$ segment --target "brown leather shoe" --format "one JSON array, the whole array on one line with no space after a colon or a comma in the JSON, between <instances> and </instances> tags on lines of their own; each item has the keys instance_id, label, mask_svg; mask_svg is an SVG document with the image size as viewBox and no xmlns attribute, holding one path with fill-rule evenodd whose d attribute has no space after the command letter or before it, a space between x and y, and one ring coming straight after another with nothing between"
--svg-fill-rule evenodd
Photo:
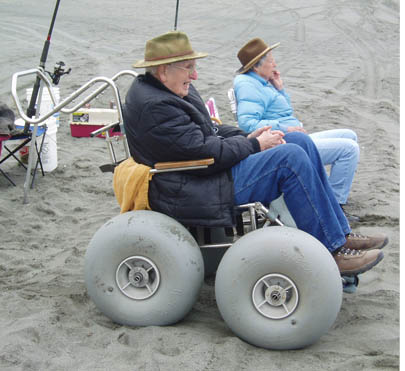
<instances>
[{"instance_id":1,"label":"brown leather shoe","mask_svg":"<svg viewBox=\"0 0 405 371\"><path fill-rule=\"evenodd\" d=\"M349 249L365 251L375 249L382 249L388 242L388 237L384 234L381 233L373 236L366 236L356 233L351 233L345 237L347 241L343 247Z\"/></svg>"},{"instance_id":2,"label":"brown leather shoe","mask_svg":"<svg viewBox=\"0 0 405 371\"><path fill-rule=\"evenodd\" d=\"M334 257L335 260L341 274L350 276L360 274L365 272L369 270L377 264L383 259L383 252L379 250L372 250L364 251L348 249L343 246Z\"/></svg>"}]
</instances>

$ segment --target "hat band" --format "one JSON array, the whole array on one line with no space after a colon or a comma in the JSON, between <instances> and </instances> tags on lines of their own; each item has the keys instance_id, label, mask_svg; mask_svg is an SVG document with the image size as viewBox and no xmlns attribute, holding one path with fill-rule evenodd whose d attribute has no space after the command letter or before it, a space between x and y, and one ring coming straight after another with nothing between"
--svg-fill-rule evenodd
<instances>
[{"instance_id":1,"label":"hat band","mask_svg":"<svg viewBox=\"0 0 405 371\"><path fill-rule=\"evenodd\" d=\"M154 58L145 58L145 61L155 61L159 60L172 58L181 57L194 54L194 51L192 50L190 51L185 53L179 54L173 54L166 56L163 57L161 56Z\"/></svg>"}]
</instances>

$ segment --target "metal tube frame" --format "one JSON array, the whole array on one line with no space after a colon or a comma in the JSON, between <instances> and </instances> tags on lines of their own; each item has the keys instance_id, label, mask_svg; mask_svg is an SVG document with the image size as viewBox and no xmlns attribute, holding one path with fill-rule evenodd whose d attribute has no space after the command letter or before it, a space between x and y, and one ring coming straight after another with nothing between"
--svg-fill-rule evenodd
<instances>
[{"instance_id":1,"label":"metal tube frame","mask_svg":"<svg viewBox=\"0 0 405 371\"><path fill-rule=\"evenodd\" d=\"M269 215L269 210L265 207L264 207L262 203L258 202L243 204L236 207L239 211L247 211L249 215L249 221L248 225L250 226L251 231L258 229L256 221L256 215L258 215L266 220L266 222L275 222L281 226L285 225L277 218L271 219ZM231 247L233 243L217 243L215 244L206 244L198 246L201 248L226 248Z\"/></svg>"},{"instance_id":2,"label":"metal tube frame","mask_svg":"<svg viewBox=\"0 0 405 371\"><path fill-rule=\"evenodd\" d=\"M68 113L74 112L89 102L109 87L112 88L117 108L120 127L123 134L125 135L123 124L121 105L121 101L118 89L114 82L120 77L126 75L130 75L135 77L139 74L130 70L124 70L119 72L111 78L101 77L95 77L86 83L57 105L55 96L52 90L52 84L41 67L32 69L23 71L13 74L12 79L11 93L19 115L25 122L34 125L32 136L36 141L37 126L42 123L57 112ZM26 115L23 109L17 93L17 87L18 79L29 75L36 75L45 85L48 90L49 94L54 105L53 109L41 117L31 118ZM29 155L28 165L24 187L24 204L28 202L28 192L30 183L31 173L33 162L34 150L32 150L33 146L33 141L31 141L31 148ZM77 104L70 108L64 108L96 83L104 83L102 85ZM40 104L43 86L41 84L41 89L39 95L38 108ZM126 141L124 141L125 151L129 156L129 150Z\"/></svg>"}]
</instances>

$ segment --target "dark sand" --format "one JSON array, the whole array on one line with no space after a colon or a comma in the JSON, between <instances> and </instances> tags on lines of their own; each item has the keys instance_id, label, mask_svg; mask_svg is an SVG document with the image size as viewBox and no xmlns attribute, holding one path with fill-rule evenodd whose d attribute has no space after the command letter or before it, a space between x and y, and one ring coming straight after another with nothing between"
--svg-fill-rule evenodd
<instances>
[{"instance_id":1,"label":"dark sand","mask_svg":"<svg viewBox=\"0 0 405 371\"><path fill-rule=\"evenodd\" d=\"M349 126L357 132L361 148L361 158L347 209L360 216L362 222L353 229L364 234L382 230L389 235L390 243L385 249L385 260L374 269L362 275L360 286L355 294L344 294L342 308L334 325L316 344L299 351L270 351L254 347L235 337L223 321L216 306L213 283L206 281L197 304L183 321L171 327L130 328L114 324L97 310L87 296L83 273L85 250L92 236L101 225L120 212L112 188L112 174L102 174L97 167L109 160L103 139L74 138L70 135L69 116L63 114L57 135L58 153L58 168L44 177L39 176L35 188L29 193L29 205L23 205L24 171L10 160L4 168L17 182L17 187L11 186L0 176L0 234L0 370L121 370L230 370L386 370L399 368L399 56L399 0L371 1L366 0L342 1L234 1L209 2L196 0L192 2L180 2L178 29L188 33L196 50L210 52L210 57L199 61L199 80L195 83L204 98L215 97L223 121L232 122L226 91L232 84L233 73L240 66L235 55L245 41L258 36L270 43L281 41L282 45L274 53L297 115L310 131ZM142 57L145 40L174 28L175 0L105 1L61 1L47 64L49 71L60 59L73 69L59 84L62 99L93 77L101 75L110 77ZM14 108L10 93L12 73L37 67L54 8L54 1L2 0L0 4L1 53L0 58L0 99ZM110 99L107 93L91 105L106 108ZM22 97L32 80L20 84ZM120 87L123 98L129 82L124 81Z\"/></svg>"}]
</instances>

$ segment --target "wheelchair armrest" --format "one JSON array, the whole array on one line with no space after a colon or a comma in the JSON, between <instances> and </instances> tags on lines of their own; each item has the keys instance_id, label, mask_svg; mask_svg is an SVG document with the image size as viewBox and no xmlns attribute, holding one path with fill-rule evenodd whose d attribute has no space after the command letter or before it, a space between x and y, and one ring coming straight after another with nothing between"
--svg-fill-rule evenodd
<instances>
[{"instance_id":1,"label":"wheelchair armrest","mask_svg":"<svg viewBox=\"0 0 405 371\"><path fill-rule=\"evenodd\" d=\"M208 159L194 160L186 161L164 162L160 162L155 164L154 168L149 171L152 173L164 172L189 170L200 169L205 168L214 163L214 158L206 158Z\"/></svg>"},{"instance_id":2,"label":"wheelchair armrest","mask_svg":"<svg viewBox=\"0 0 405 371\"><path fill-rule=\"evenodd\" d=\"M107 131L116 126L119 125L120 122L118 121L116 122L114 122L100 128L90 133L90 137L93 137L98 135L106 131Z\"/></svg>"}]
</instances>

